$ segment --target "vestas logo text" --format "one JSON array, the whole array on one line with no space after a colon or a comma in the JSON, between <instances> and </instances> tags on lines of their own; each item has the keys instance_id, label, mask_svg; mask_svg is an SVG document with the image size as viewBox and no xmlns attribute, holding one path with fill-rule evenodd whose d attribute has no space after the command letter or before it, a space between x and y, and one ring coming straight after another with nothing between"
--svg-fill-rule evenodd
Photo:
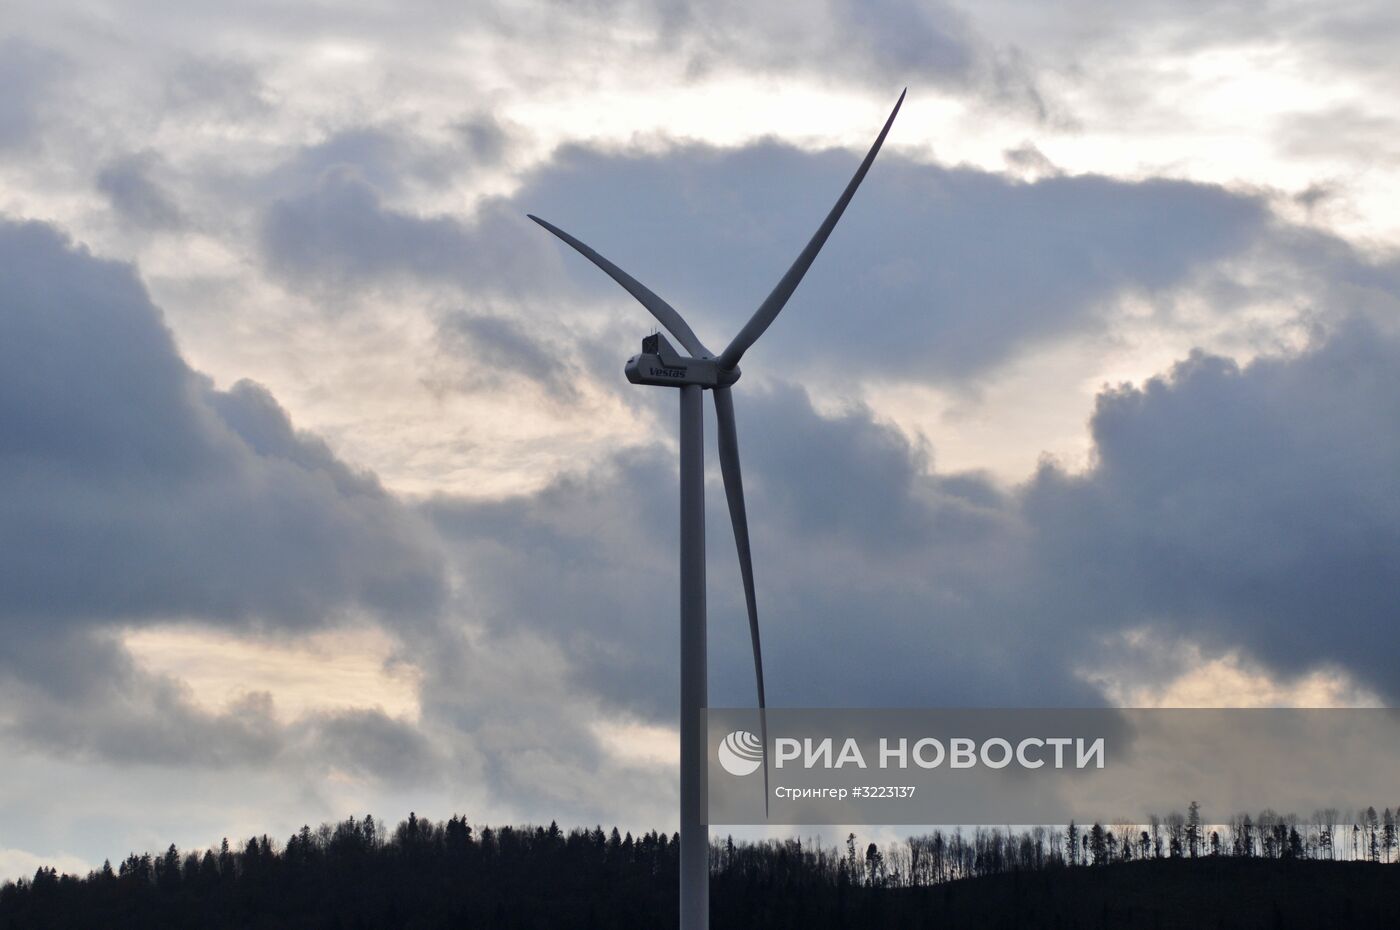
<instances>
[{"instance_id":1,"label":"vestas logo text","mask_svg":"<svg viewBox=\"0 0 1400 930\"><path fill-rule=\"evenodd\" d=\"M672 368L649 366L649 375L656 377L660 377L681 378L685 377L686 369L682 368Z\"/></svg>"}]
</instances>

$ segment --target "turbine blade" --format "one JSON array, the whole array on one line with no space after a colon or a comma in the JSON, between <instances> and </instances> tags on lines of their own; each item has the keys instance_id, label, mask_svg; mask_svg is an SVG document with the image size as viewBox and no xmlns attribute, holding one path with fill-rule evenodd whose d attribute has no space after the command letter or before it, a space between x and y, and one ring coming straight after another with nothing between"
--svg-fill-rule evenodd
<instances>
[{"instance_id":1,"label":"turbine blade","mask_svg":"<svg viewBox=\"0 0 1400 930\"><path fill-rule=\"evenodd\" d=\"M795 290L842 215L875 159L904 99L907 88L902 93L874 143L840 197L814 235L781 280L719 357L720 368L728 370L735 367L746 350L758 339L774 320Z\"/></svg>"},{"instance_id":2,"label":"turbine blade","mask_svg":"<svg viewBox=\"0 0 1400 930\"><path fill-rule=\"evenodd\" d=\"M529 218L568 244L611 277L651 312L654 317L695 357L708 357L712 354L704 346L678 312L664 300L638 281L587 245L573 236L535 215L527 214Z\"/></svg>"},{"instance_id":3,"label":"turbine blade","mask_svg":"<svg viewBox=\"0 0 1400 930\"><path fill-rule=\"evenodd\" d=\"M738 449L737 431L732 396L728 387L715 387L713 391L718 426L717 433L720 466L735 538L743 584L753 652L763 752L765 813L768 809L769 787L766 717L766 703L759 627L745 503Z\"/></svg>"}]
</instances>

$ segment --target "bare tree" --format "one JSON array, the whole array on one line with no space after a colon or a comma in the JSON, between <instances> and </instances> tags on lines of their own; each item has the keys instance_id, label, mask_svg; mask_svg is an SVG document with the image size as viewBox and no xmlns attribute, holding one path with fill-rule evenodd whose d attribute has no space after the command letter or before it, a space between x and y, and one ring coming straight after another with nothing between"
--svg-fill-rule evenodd
<instances>
[{"instance_id":1,"label":"bare tree","mask_svg":"<svg viewBox=\"0 0 1400 930\"><path fill-rule=\"evenodd\" d=\"M1193 799L1189 804L1185 828L1186 834L1186 845L1190 858L1196 858L1199 853L1201 841L1201 823L1199 803Z\"/></svg>"}]
</instances>

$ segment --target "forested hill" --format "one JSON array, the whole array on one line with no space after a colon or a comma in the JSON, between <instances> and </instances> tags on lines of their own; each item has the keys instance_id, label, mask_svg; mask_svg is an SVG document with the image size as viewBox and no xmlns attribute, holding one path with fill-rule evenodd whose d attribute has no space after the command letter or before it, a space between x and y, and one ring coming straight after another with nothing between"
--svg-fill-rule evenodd
<instances>
[{"instance_id":1,"label":"forested hill","mask_svg":"<svg viewBox=\"0 0 1400 930\"><path fill-rule=\"evenodd\" d=\"M269 928L519 928L662 928L676 925L676 838L653 832L637 837L599 828L562 832L556 827L475 829L460 817L438 824L411 816L388 834L370 817L301 831L281 845L263 837L198 853L138 854L79 878L41 869L32 879L0 887L0 930L99 928ZM1217 854L1190 855L1190 848L1144 842L1137 857L1123 844L1115 856L1097 825L1093 831L1008 835L995 830L923 836L882 850L851 837L839 849L803 842L717 843L712 852L712 927L719 928L975 927L979 928L1359 928L1400 926L1400 867L1377 862L1313 860L1300 844L1216 845ZM1094 844L1072 839L1093 832Z\"/></svg>"}]
</instances>

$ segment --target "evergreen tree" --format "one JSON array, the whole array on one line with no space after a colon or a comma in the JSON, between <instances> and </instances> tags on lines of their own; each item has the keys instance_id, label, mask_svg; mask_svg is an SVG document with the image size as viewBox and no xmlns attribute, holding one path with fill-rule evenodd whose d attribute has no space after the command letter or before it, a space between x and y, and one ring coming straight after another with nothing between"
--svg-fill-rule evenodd
<instances>
[{"instance_id":1,"label":"evergreen tree","mask_svg":"<svg viewBox=\"0 0 1400 930\"><path fill-rule=\"evenodd\" d=\"M1092 826L1089 835L1090 863L1096 866L1106 864L1107 859L1106 855L1107 849L1104 828L1096 821Z\"/></svg>"}]
</instances>

